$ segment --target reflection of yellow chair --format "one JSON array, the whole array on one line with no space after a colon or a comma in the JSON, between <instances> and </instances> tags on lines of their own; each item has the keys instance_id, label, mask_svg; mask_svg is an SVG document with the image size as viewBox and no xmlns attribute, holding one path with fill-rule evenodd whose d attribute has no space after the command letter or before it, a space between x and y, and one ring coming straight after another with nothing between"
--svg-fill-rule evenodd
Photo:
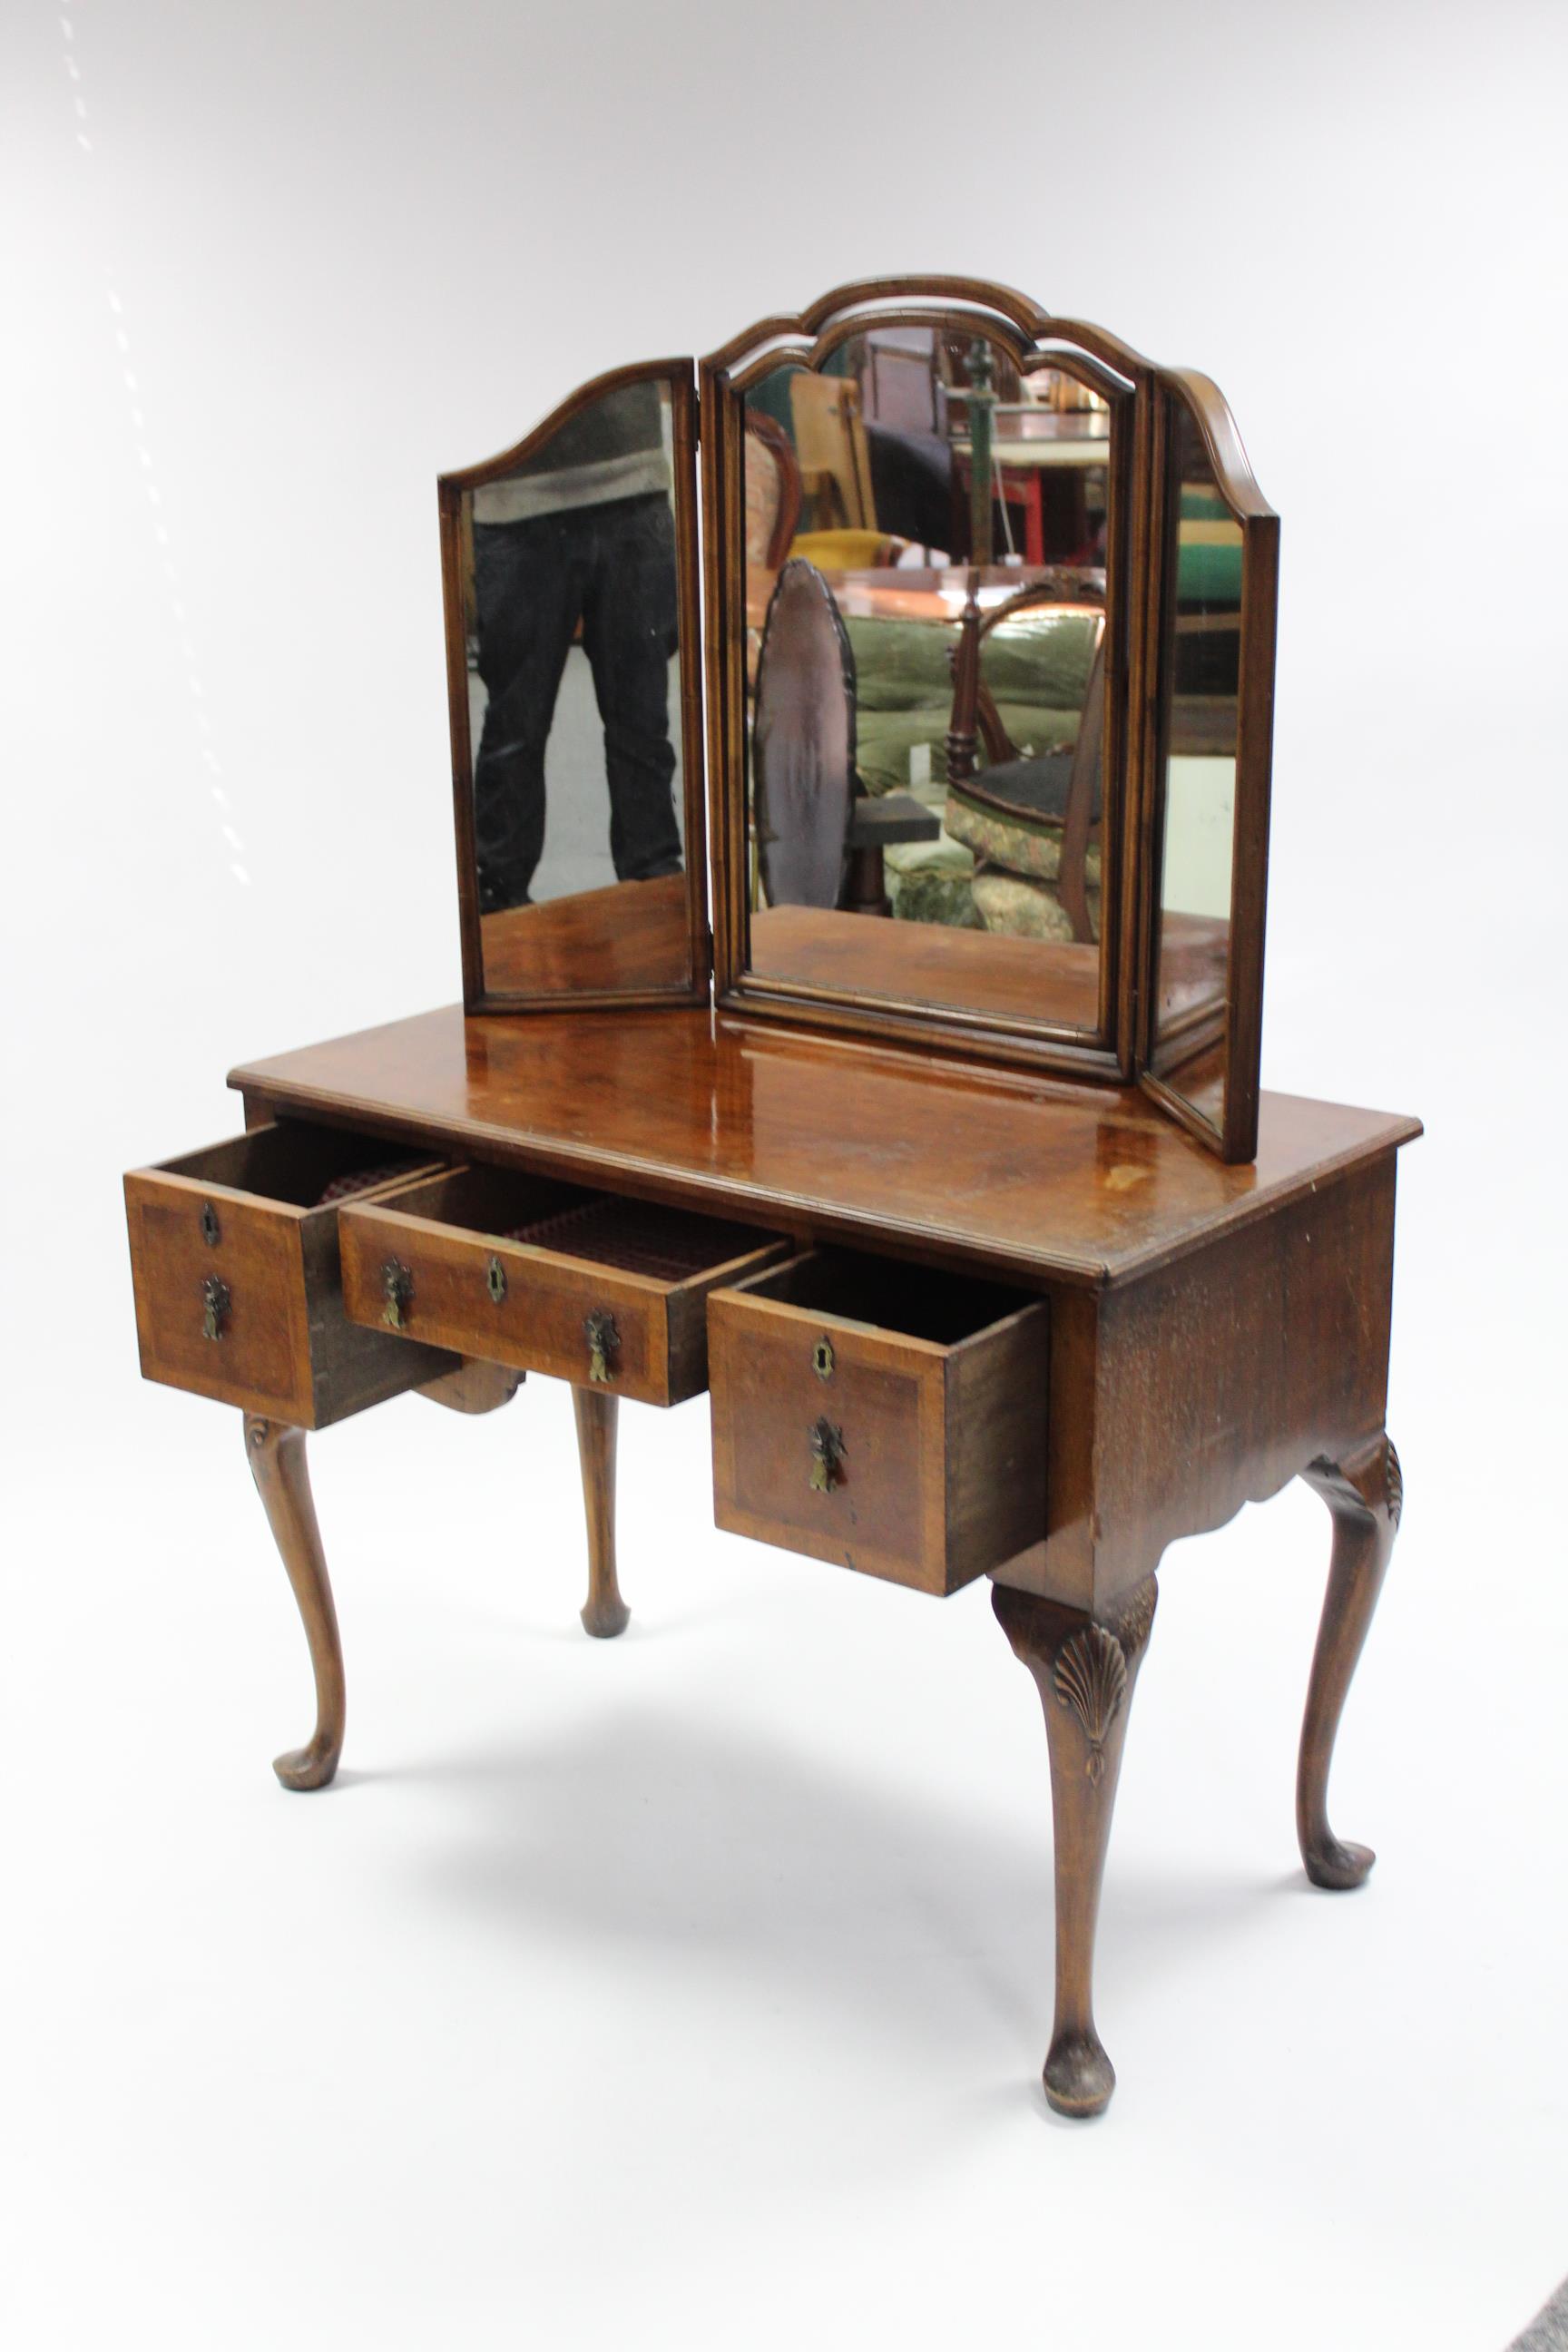
<instances>
[{"instance_id":1,"label":"reflection of yellow chair","mask_svg":"<svg viewBox=\"0 0 1568 2352\"><path fill-rule=\"evenodd\" d=\"M813 521L819 526L875 530L876 520L867 437L861 415L859 387L851 379L819 375L803 368L791 375L790 391L795 441L804 489L813 503Z\"/></svg>"},{"instance_id":2,"label":"reflection of yellow chair","mask_svg":"<svg viewBox=\"0 0 1568 2352\"><path fill-rule=\"evenodd\" d=\"M795 535L790 546L790 555L808 560L821 571L840 572L886 567L896 563L910 542L895 535L870 530L845 530L809 531Z\"/></svg>"}]
</instances>

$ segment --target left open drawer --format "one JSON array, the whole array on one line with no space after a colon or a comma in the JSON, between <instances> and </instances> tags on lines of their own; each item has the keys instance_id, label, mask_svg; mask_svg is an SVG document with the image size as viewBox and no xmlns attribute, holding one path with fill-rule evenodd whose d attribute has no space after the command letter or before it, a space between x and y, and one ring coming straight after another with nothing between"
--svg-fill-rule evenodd
<instances>
[{"instance_id":1,"label":"left open drawer","mask_svg":"<svg viewBox=\"0 0 1568 2352\"><path fill-rule=\"evenodd\" d=\"M142 1375L308 1429L317 1429L455 1369L457 1357L434 1347L416 1347L350 1322L343 1310L337 1218L342 1200L375 1197L439 1166L437 1160L352 1131L288 1122L268 1126L124 1177Z\"/></svg>"}]
</instances>

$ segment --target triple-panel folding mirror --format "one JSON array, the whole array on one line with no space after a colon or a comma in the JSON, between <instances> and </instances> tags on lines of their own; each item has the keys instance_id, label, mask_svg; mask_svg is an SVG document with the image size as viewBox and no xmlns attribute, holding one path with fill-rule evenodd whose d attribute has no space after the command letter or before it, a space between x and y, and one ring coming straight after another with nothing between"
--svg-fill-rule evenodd
<instances>
[{"instance_id":1,"label":"triple-panel folding mirror","mask_svg":"<svg viewBox=\"0 0 1568 2352\"><path fill-rule=\"evenodd\" d=\"M1256 1141L1278 522L1258 493L1225 402L1205 378L1156 368L1102 331L1051 317L1005 289L934 278L842 289L798 317L769 319L708 360L624 369L584 387L512 451L440 484L466 997L471 1012L707 1001L729 1013L848 1031L1146 1088L1227 1160L1250 1159Z\"/></svg>"}]
</instances>

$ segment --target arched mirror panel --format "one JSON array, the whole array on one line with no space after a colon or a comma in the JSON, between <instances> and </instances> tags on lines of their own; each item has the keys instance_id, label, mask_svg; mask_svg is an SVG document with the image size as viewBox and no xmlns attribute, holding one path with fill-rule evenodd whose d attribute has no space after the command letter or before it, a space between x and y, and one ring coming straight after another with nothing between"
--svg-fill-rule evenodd
<instances>
[{"instance_id":1,"label":"arched mirror panel","mask_svg":"<svg viewBox=\"0 0 1568 2352\"><path fill-rule=\"evenodd\" d=\"M1012 1049L1115 1066L1131 746L1129 555L1136 496L1134 383L1088 348L976 305L929 308L900 302L848 303L814 336L772 320L708 364L705 393L710 511L711 690L723 751L716 814L720 996L747 1008L879 1027L942 1023Z\"/></svg>"}]
</instances>

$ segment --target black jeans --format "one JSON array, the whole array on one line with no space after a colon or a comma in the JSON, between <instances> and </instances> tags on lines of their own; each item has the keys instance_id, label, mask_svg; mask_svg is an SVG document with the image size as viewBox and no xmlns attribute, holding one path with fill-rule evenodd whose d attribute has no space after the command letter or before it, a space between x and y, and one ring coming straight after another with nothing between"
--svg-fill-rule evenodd
<instances>
[{"instance_id":1,"label":"black jeans","mask_svg":"<svg viewBox=\"0 0 1568 2352\"><path fill-rule=\"evenodd\" d=\"M525 903L543 847L545 822L544 755L563 673L579 619L605 734L605 759L611 809L610 853L618 880L646 879L679 870L682 856L671 788L675 766L668 716L668 664L679 641L674 522L668 498L657 492L507 524L476 525L474 531L479 669L489 698L474 774L474 814L481 912Z\"/></svg>"}]
</instances>

